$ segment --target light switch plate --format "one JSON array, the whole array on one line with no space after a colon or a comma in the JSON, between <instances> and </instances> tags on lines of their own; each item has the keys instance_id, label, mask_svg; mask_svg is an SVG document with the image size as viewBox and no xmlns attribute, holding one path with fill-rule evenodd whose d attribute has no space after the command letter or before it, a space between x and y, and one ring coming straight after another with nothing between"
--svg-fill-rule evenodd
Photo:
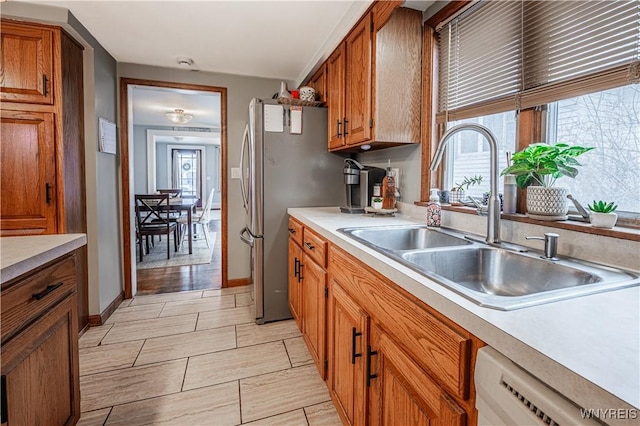
<instances>
[{"instance_id":1,"label":"light switch plate","mask_svg":"<svg viewBox=\"0 0 640 426\"><path fill-rule=\"evenodd\" d=\"M231 170L231 178L234 179L240 179L241 177L241 172L239 167L232 167Z\"/></svg>"}]
</instances>

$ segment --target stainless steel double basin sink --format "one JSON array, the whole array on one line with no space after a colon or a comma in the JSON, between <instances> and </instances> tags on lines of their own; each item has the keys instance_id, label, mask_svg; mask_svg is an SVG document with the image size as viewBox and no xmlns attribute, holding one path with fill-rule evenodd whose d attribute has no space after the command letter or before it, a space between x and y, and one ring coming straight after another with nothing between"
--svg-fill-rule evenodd
<instances>
[{"instance_id":1,"label":"stainless steel double basin sink","mask_svg":"<svg viewBox=\"0 0 640 426\"><path fill-rule=\"evenodd\" d=\"M502 310L510 310L617 289L634 286L640 284L640 277L635 273L579 260L567 258L553 260L541 258L541 253L529 251L523 247L520 251L474 242L457 233L444 230L435 230L416 225L338 229L349 237L401 263L419 273L482 306Z\"/></svg>"}]
</instances>

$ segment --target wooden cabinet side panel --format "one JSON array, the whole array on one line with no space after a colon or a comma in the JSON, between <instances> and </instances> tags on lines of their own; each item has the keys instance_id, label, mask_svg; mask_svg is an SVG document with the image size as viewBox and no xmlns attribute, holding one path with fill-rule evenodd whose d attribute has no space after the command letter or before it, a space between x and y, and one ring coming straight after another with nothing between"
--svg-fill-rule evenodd
<instances>
[{"instance_id":1,"label":"wooden cabinet side panel","mask_svg":"<svg viewBox=\"0 0 640 426\"><path fill-rule=\"evenodd\" d=\"M371 23L371 15L367 14L352 30L346 39L346 72L345 95L345 115L348 122L344 127L347 132L346 144L350 145L364 142L371 139L371 129L370 125L371 115L372 69L371 68L371 44L372 38Z\"/></svg>"},{"instance_id":2,"label":"wooden cabinet side panel","mask_svg":"<svg viewBox=\"0 0 640 426\"><path fill-rule=\"evenodd\" d=\"M10 22L3 20L1 29L0 72L0 99L5 102L13 102L47 104L53 104L53 89L52 84L54 80L52 48L53 38L53 30L45 28Z\"/></svg>"},{"instance_id":3,"label":"wooden cabinet side panel","mask_svg":"<svg viewBox=\"0 0 640 426\"><path fill-rule=\"evenodd\" d=\"M332 54L327 61L326 66L326 71L327 97L326 101L328 109L328 145L329 149L338 149L346 144L344 134L343 136L344 126L343 120L344 116L345 88L345 43L341 43Z\"/></svg>"},{"instance_id":4,"label":"wooden cabinet side panel","mask_svg":"<svg viewBox=\"0 0 640 426\"><path fill-rule=\"evenodd\" d=\"M294 239L290 237L288 245L288 301L290 310L301 332L303 330L301 304L300 291L302 285L296 273L298 266L297 266L302 260L302 249L296 244Z\"/></svg>"},{"instance_id":5,"label":"wooden cabinet side panel","mask_svg":"<svg viewBox=\"0 0 640 426\"><path fill-rule=\"evenodd\" d=\"M325 295L325 289L327 281L327 273L318 265L305 253L303 257L302 310L303 314L303 335L306 343L322 378L325 379L326 375L324 367L324 361L326 357L325 350L325 332L326 328L325 319L326 302Z\"/></svg>"},{"instance_id":6,"label":"wooden cabinet side panel","mask_svg":"<svg viewBox=\"0 0 640 426\"><path fill-rule=\"evenodd\" d=\"M329 250L330 274L336 276L349 292L361 305L366 306L371 314L398 343L420 363L421 367L428 371L441 382L444 388L464 399L469 397L470 379L468 373L470 364L471 338L466 332L455 330L444 324L425 309L410 300L400 292L393 288L394 284L378 277L376 272L358 263L343 251L331 246Z\"/></svg>"},{"instance_id":7,"label":"wooden cabinet side panel","mask_svg":"<svg viewBox=\"0 0 640 426\"><path fill-rule=\"evenodd\" d=\"M56 170L54 124L54 114L24 111L13 111L1 110L0 115L0 131L2 135L0 142L2 165L1 176L2 198L0 226L3 235L9 235L18 230L28 230L32 233L57 233L56 216L57 206L55 194L56 186ZM46 184L50 185L48 191Z\"/></svg>"},{"instance_id":8,"label":"wooden cabinet side panel","mask_svg":"<svg viewBox=\"0 0 640 426\"><path fill-rule=\"evenodd\" d=\"M421 14L417 11L404 8L394 10L392 17L373 35L373 82L373 102L375 130L375 141L382 142L421 143L421 138L422 60L422 39Z\"/></svg>"},{"instance_id":9,"label":"wooden cabinet side panel","mask_svg":"<svg viewBox=\"0 0 640 426\"><path fill-rule=\"evenodd\" d=\"M326 74L325 70L326 64L322 64L321 66L311 78L308 84L309 87L313 87L316 92L316 101L326 102L327 97L326 92L327 88L326 79Z\"/></svg>"}]
</instances>

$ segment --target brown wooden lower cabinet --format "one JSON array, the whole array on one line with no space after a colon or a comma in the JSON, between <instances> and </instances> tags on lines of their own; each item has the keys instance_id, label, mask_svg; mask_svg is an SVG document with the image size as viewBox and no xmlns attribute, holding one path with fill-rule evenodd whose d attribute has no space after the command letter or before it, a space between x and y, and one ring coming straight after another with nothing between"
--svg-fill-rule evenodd
<instances>
[{"instance_id":1,"label":"brown wooden lower cabinet","mask_svg":"<svg viewBox=\"0 0 640 426\"><path fill-rule=\"evenodd\" d=\"M325 291L327 284L327 274L324 269L314 262L311 257L304 253L300 267L300 273L302 276L302 288L301 292L302 308L302 322L303 326L302 330L304 339L309 350L323 379L327 378L324 364L325 356L325 332L326 328L325 321L326 304Z\"/></svg>"},{"instance_id":2,"label":"brown wooden lower cabinet","mask_svg":"<svg viewBox=\"0 0 640 426\"><path fill-rule=\"evenodd\" d=\"M302 259L302 250L292 237L291 239L290 237L288 245L288 302L291 313L297 324L299 329L302 330L301 303L301 298L300 296L302 284L302 278L299 274L300 266Z\"/></svg>"},{"instance_id":3,"label":"brown wooden lower cabinet","mask_svg":"<svg viewBox=\"0 0 640 426\"><path fill-rule=\"evenodd\" d=\"M20 318L20 327L3 336L1 345L2 363L1 371L2 425L16 426L29 425L75 425L80 417L77 304L75 287L76 277L61 273L69 269L75 272L75 255L64 257L33 273L2 284L2 317L12 319ZM27 293L20 290L30 288Z\"/></svg>"}]
</instances>

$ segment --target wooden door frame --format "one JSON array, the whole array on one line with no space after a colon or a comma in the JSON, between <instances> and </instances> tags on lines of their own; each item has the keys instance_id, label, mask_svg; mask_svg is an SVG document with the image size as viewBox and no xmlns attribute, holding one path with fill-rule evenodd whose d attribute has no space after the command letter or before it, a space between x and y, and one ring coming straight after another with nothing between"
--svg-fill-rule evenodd
<instances>
[{"instance_id":1,"label":"wooden door frame","mask_svg":"<svg viewBox=\"0 0 640 426\"><path fill-rule=\"evenodd\" d=\"M130 212L131 208L130 197L131 192L129 166L130 162L129 153L129 113L128 109L129 101L128 89L130 85L150 86L164 88L202 91L219 93L221 97L221 202L221 262L222 288L226 287L228 279L227 274L228 263L227 258L227 131L227 88L214 86L128 78L120 77L120 121L121 125L120 132L121 175L122 191L121 197L122 207L124 287L124 294L127 299L132 297L132 272L131 251L131 229Z\"/></svg>"}]
</instances>

